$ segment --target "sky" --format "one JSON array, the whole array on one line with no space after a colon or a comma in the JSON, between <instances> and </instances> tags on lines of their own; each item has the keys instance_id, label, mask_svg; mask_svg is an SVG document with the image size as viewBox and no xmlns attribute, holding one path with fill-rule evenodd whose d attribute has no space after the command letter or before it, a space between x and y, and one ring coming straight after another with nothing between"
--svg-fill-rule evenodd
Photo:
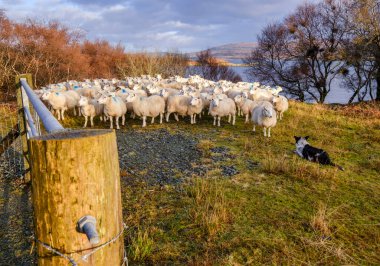
<instances>
[{"instance_id":1,"label":"sky","mask_svg":"<svg viewBox=\"0 0 380 266\"><path fill-rule=\"evenodd\" d=\"M10 19L21 22L27 18L37 19L43 21L56 20L71 28L83 31L88 39L92 40L99 39L105 39L114 44L120 43L124 46L126 51L171 51L194 52L225 44L243 42L255 42L257 36L263 27L269 23L279 21L294 10L299 5L305 2L305 0L126 0L122 1L116 0L0 0L0 9L4 9Z\"/></svg>"}]
</instances>

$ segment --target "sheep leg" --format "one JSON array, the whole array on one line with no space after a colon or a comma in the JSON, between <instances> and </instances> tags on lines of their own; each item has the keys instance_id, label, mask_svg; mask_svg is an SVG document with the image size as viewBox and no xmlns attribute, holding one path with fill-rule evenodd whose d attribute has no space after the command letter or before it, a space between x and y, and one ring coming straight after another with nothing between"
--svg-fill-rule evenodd
<instances>
[{"instance_id":1,"label":"sheep leg","mask_svg":"<svg viewBox=\"0 0 380 266\"><path fill-rule=\"evenodd\" d=\"M228 117L228 123L231 123L231 114L229 114Z\"/></svg>"},{"instance_id":2,"label":"sheep leg","mask_svg":"<svg viewBox=\"0 0 380 266\"><path fill-rule=\"evenodd\" d=\"M270 134L271 128L269 126L268 131L268 137L272 136Z\"/></svg>"},{"instance_id":3,"label":"sheep leg","mask_svg":"<svg viewBox=\"0 0 380 266\"><path fill-rule=\"evenodd\" d=\"M232 117L232 125L235 125L236 117L235 113Z\"/></svg>"},{"instance_id":4,"label":"sheep leg","mask_svg":"<svg viewBox=\"0 0 380 266\"><path fill-rule=\"evenodd\" d=\"M222 117L218 116L218 127L220 127L220 124L221 118Z\"/></svg>"},{"instance_id":5,"label":"sheep leg","mask_svg":"<svg viewBox=\"0 0 380 266\"><path fill-rule=\"evenodd\" d=\"M280 120L282 120L283 116L283 112L280 112Z\"/></svg>"},{"instance_id":6,"label":"sheep leg","mask_svg":"<svg viewBox=\"0 0 380 266\"><path fill-rule=\"evenodd\" d=\"M90 117L91 127L95 126L94 125L93 120L94 116L92 116Z\"/></svg>"},{"instance_id":7,"label":"sheep leg","mask_svg":"<svg viewBox=\"0 0 380 266\"><path fill-rule=\"evenodd\" d=\"M154 123L155 117L152 116L151 123L152 125Z\"/></svg>"},{"instance_id":8,"label":"sheep leg","mask_svg":"<svg viewBox=\"0 0 380 266\"><path fill-rule=\"evenodd\" d=\"M169 112L167 112L166 115L166 122L169 122L169 117L171 113Z\"/></svg>"},{"instance_id":9,"label":"sheep leg","mask_svg":"<svg viewBox=\"0 0 380 266\"><path fill-rule=\"evenodd\" d=\"M196 114L194 114L193 123L196 124Z\"/></svg>"},{"instance_id":10,"label":"sheep leg","mask_svg":"<svg viewBox=\"0 0 380 266\"><path fill-rule=\"evenodd\" d=\"M119 124L119 118L121 117L118 116L116 117L115 118L116 124L116 128L119 129L120 129Z\"/></svg>"},{"instance_id":11,"label":"sheep leg","mask_svg":"<svg viewBox=\"0 0 380 266\"><path fill-rule=\"evenodd\" d=\"M61 119L60 114L60 110L53 110L53 114L56 113L57 113L57 117L59 121Z\"/></svg>"},{"instance_id":12,"label":"sheep leg","mask_svg":"<svg viewBox=\"0 0 380 266\"><path fill-rule=\"evenodd\" d=\"M125 115L122 115L122 126L126 125L125 124Z\"/></svg>"},{"instance_id":13,"label":"sheep leg","mask_svg":"<svg viewBox=\"0 0 380 266\"><path fill-rule=\"evenodd\" d=\"M266 128L264 126L263 130L264 134L264 138L265 137L267 136L266 132Z\"/></svg>"},{"instance_id":14,"label":"sheep leg","mask_svg":"<svg viewBox=\"0 0 380 266\"><path fill-rule=\"evenodd\" d=\"M146 116L143 116L143 123L142 127L146 127Z\"/></svg>"},{"instance_id":15,"label":"sheep leg","mask_svg":"<svg viewBox=\"0 0 380 266\"><path fill-rule=\"evenodd\" d=\"M113 127L113 117L111 116L109 117L110 121L110 129L114 128Z\"/></svg>"},{"instance_id":16,"label":"sheep leg","mask_svg":"<svg viewBox=\"0 0 380 266\"><path fill-rule=\"evenodd\" d=\"M65 109L62 109L61 112L61 119L64 120L64 115Z\"/></svg>"},{"instance_id":17,"label":"sheep leg","mask_svg":"<svg viewBox=\"0 0 380 266\"><path fill-rule=\"evenodd\" d=\"M74 106L73 110L74 116L77 116L76 109Z\"/></svg>"},{"instance_id":18,"label":"sheep leg","mask_svg":"<svg viewBox=\"0 0 380 266\"><path fill-rule=\"evenodd\" d=\"M250 122L249 121L249 114L247 112L245 122L246 123Z\"/></svg>"},{"instance_id":19,"label":"sheep leg","mask_svg":"<svg viewBox=\"0 0 380 266\"><path fill-rule=\"evenodd\" d=\"M85 118L85 122L83 128L86 128L87 126L87 118L89 117L85 116L84 116Z\"/></svg>"},{"instance_id":20,"label":"sheep leg","mask_svg":"<svg viewBox=\"0 0 380 266\"><path fill-rule=\"evenodd\" d=\"M255 132L256 131L255 127L255 123L253 126L253 131Z\"/></svg>"},{"instance_id":21,"label":"sheep leg","mask_svg":"<svg viewBox=\"0 0 380 266\"><path fill-rule=\"evenodd\" d=\"M179 118L177 113L174 113L175 118L178 123L179 119Z\"/></svg>"},{"instance_id":22,"label":"sheep leg","mask_svg":"<svg viewBox=\"0 0 380 266\"><path fill-rule=\"evenodd\" d=\"M160 124L164 123L163 122L163 115L165 114L161 113L160 114Z\"/></svg>"},{"instance_id":23,"label":"sheep leg","mask_svg":"<svg viewBox=\"0 0 380 266\"><path fill-rule=\"evenodd\" d=\"M216 116L214 116L214 119L213 126L217 125L216 124Z\"/></svg>"}]
</instances>

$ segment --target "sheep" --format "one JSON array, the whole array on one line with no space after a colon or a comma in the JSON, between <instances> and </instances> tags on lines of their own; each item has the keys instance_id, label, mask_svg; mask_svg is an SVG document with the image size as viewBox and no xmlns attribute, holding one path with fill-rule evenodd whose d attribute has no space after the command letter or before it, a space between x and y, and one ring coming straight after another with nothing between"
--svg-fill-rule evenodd
<instances>
[{"instance_id":1,"label":"sheep","mask_svg":"<svg viewBox=\"0 0 380 266\"><path fill-rule=\"evenodd\" d=\"M168 97L167 102L166 121L167 122L169 122L169 118L171 113L174 113L176 121L179 121L178 116L178 114L182 116L188 115L187 114L189 105L191 104L191 97L183 95L175 95Z\"/></svg>"},{"instance_id":2,"label":"sheep","mask_svg":"<svg viewBox=\"0 0 380 266\"><path fill-rule=\"evenodd\" d=\"M203 102L201 98L197 97L192 97L190 101L190 105L188 106L188 110L187 114L190 115L191 123L191 124L195 124L196 122L196 114L200 115L202 111L203 107Z\"/></svg>"},{"instance_id":3,"label":"sheep","mask_svg":"<svg viewBox=\"0 0 380 266\"><path fill-rule=\"evenodd\" d=\"M90 100L86 97L82 95L79 101L79 105L81 109L81 113L85 118L85 122L83 128L86 128L87 124L87 120L89 116L90 117L91 127L93 127L93 118L97 115L101 115L100 118L101 122L103 120L102 117L104 107L101 103L100 105L96 100Z\"/></svg>"},{"instance_id":4,"label":"sheep","mask_svg":"<svg viewBox=\"0 0 380 266\"><path fill-rule=\"evenodd\" d=\"M232 121L232 125L235 125L236 113L236 107L235 103L232 99L228 98L224 99L220 99L216 96L211 102L209 111L212 117L213 115L214 119L213 125L215 126L216 124L216 119L218 119L218 125L220 128L220 123L221 117L229 115L228 121L230 124L231 120L231 116L233 117Z\"/></svg>"},{"instance_id":5,"label":"sheep","mask_svg":"<svg viewBox=\"0 0 380 266\"><path fill-rule=\"evenodd\" d=\"M78 115L80 115L80 109L78 103L79 103L80 96L78 92L72 90L68 90L61 93L66 97L66 103L67 109L73 109L74 115L75 116L77 115L75 107L77 107L78 105Z\"/></svg>"},{"instance_id":6,"label":"sheep","mask_svg":"<svg viewBox=\"0 0 380 266\"><path fill-rule=\"evenodd\" d=\"M257 102L251 100L246 98L241 95L237 95L234 99L236 104L243 114L244 116L245 114L245 123L248 123L249 121L249 117L253 108L256 106Z\"/></svg>"},{"instance_id":7,"label":"sheep","mask_svg":"<svg viewBox=\"0 0 380 266\"><path fill-rule=\"evenodd\" d=\"M57 112L58 120L64 120L64 111L67 109L66 104L66 98L63 94L59 92L55 92L47 91L42 96L42 100L47 101L53 110Z\"/></svg>"},{"instance_id":8,"label":"sheep","mask_svg":"<svg viewBox=\"0 0 380 266\"><path fill-rule=\"evenodd\" d=\"M162 124L163 115L165 111L165 102L163 98L157 95L153 95L148 97L143 97L138 95L134 93L130 93L126 100L133 103L133 110L135 114L143 118L143 123L142 127L146 127L146 117L152 117L151 123L153 124L156 116L160 115L160 124Z\"/></svg>"},{"instance_id":9,"label":"sheep","mask_svg":"<svg viewBox=\"0 0 380 266\"><path fill-rule=\"evenodd\" d=\"M168 97L176 95L179 95L180 93L180 91L176 89L168 88L163 88L160 92L160 94L159 95L163 97L165 101L166 103L168 98Z\"/></svg>"},{"instance_id":10,"label":"sheep","mask_svg":"<svg viewBox=\"0 0 380 266\"><path fill-rule=\"evenodd\" d=\"M74 109L74 115L76 115L75 107L78 105L79 97L79 95L74 91L70 91L58 92L46 91L42 96L42 100L47 101L52 108L53 110L57 112L58 120L64 120L64 112L69 109Z\"/></svg>"},{"instance_id":11,"label":"sheep","mask_svg":"<svg viewBox=\"0 0 380 266\"><path fill-rule=\"evenodd\" d=\"M283 116L283 113L288 110L289 104L287 98L281 95L277 95L279 96L274 96L272 101L275 109L277 113L277 118L280 120L282 120Z\"/></svg>"},{"instance_id":12,"label":"sheep","mask_svg":"<svg viewBox=\"0 0 380 266\"><path fill-rule=\"evenodd\" d=\"M125 123L125 115L127 111L126 105L123 100L119 97L118 97L113 94L109 94L111 95L104 95L100 97L97 101L101 104L104 104L104 114L108 117L110 118L110 127L112 130L113 126L113 117L115 117L115 120L117 129L120 129L119 124L119 118L122 117L122 125L126 124Z\"/></svg>"},{"instance_id":13,"label":"sheep","mask_svg":"<svg viewBox=\"0 0 380 266\"><path fill-rule=\"evenodd\" d=\"M249 98L254 101L271 101L273 97L272 93L266 89L258 88L254 89L249 90L250 96Z\"/></svg>"},{"instance_id":14,"label":"sheep","mask_svg":"<svg viewBox=\"0 0 380 266\"><path fill-rule=\"evenodd\" d=\"M253 123L253 131L255 131L255 127L256 125L263 126L264 137L266 137L267 136L266 129L268 129L268 137L270 137L270 134L271 128L275 126L277 122L277 119L275 110L273 106L270 102L266 101L261 101L256 104L256 106L252 109L251 114L251 120Z\"/></svg>"}]
</instances>

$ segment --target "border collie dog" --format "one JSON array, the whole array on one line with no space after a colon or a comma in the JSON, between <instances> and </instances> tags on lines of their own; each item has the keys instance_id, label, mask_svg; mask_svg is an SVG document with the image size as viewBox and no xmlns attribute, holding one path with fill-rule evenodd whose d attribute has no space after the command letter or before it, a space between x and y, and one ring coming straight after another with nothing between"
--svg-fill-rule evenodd
<instances>
[{"instance_id":1,"label":"border collie dog","mask_svg":"<svg viewBox=\"0 0 380 266\"><path fill-rule=\"evenodd\" d=\"M312 162L316 162L323 165L329 165L334 166L338 168L343 171L343 167L339 166L332 162L327 153L327 152L322 149L317 148L310 145L307 140L308 140L309 136L303 137L294 136L296 143L295 142L296 148L295 153L300 156L300 157Z\"/></svg>"}]
</instances>

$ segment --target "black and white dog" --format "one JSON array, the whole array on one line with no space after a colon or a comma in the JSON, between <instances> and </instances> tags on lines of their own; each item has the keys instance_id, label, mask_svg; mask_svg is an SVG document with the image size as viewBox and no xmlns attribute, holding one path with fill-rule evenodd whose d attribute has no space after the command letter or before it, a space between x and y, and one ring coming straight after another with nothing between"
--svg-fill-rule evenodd
<instances>
[{"instance_id":1,"label":"black and white dog","mask_svg":"<svg viewBox=\"0 0 380 266\"><path fill-rule=\"evenodd\" d=\"M308 160L312 162L316 162L323 165L331 165L336 167L343 171L344 170L342 166L337 165L330 160L329 156L326 151L314 147L309 144L307 140L310 136L302 137L294 136L296 143L295 142L296 148L295 153L299 155L300 157Z\"/></svg>"}]
</instances>

